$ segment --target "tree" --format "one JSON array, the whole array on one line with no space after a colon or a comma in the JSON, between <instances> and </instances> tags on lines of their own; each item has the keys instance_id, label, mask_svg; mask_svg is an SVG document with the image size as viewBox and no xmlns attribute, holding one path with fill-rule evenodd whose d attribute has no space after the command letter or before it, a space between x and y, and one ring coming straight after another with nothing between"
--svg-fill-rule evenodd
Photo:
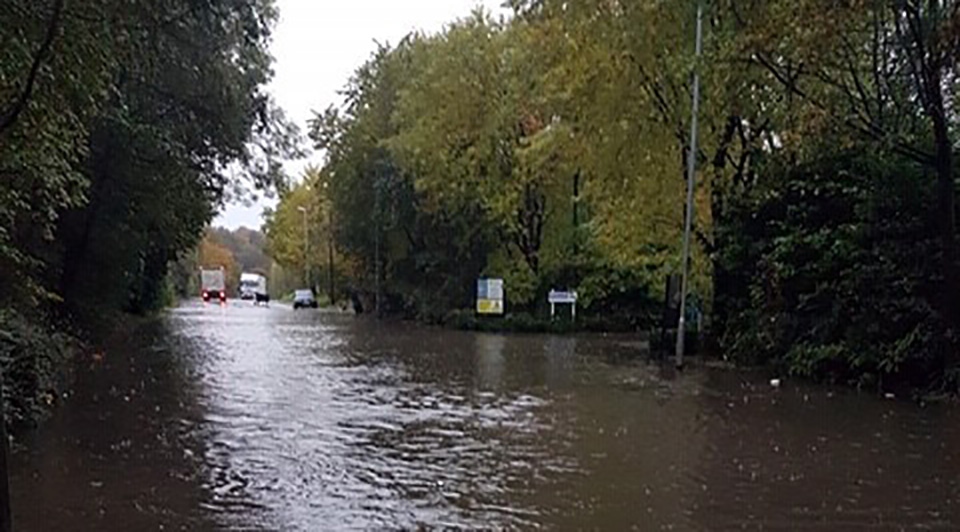
<instances>
[{"instance_id":1,"label":"tree","mask_svg":"<svg viewBox=\"0 0 960 532\"><path fill-rule=\"evenodd\" d=\"M738 63L752 66L767 76L766 85L780 90L784 98L794 102L801 121L786 125L781 137L789 140L804 134L834 131L848 144L867 141L931 170L937 182L936 206L940 239L939 260L943 289L934 301L952 328L957 327L960 312L953 294L960 290L960 272L957 268L954 161L957 143L957 116L954 112L960 52L960 3L949 1L916 1L878 0L840 5L813 0L800 2L733 3L723 4L738 26L734 58ZM947 366L955 365L954 348L947 351Z\"/></svg>"},{"instance_id":2,"label":"tree","mask_svg":"<svg viewBox=\"0 0 960 532\"><path fill-rule=\"evenodd\" d=\"M43 258L31 254L24 247L50 240L58 216L64 210L82 204L86 181L80 168L84 157L88 122L98 112L109 85L110 72L121 56L121 49L110 35L111 25L98 23L108 19L109 1L95 1L78 4L57 0L39 2L15 0L0 5L0 16L4 21L0 34L0 189L0 290L17 303L31 304L38 297L46 301L50 295L45 289L42 276ZM127 10L118 8L115 15L122 16Z\"/></svg>"},{"instance_id":3,"label":"tree","mask_svg":"<svg viewBox=\"0 0 960 532\"><path fill-rule=\"evenodd\" d=\"M140 24L154 35L151 47L130 51L138 61L128 64L115 79L114 91L98 118L91 123L90 152L84 173L90 184L87 204L63 213L57 238L63 249L63 268L59 289L68 302L110 302L111 306L146 312L160 304L167 265L194 244L232 184L228 166L244 171L255 186L268 187L278 184L271 168L277 164L259 159L257 142L277 133L276 144L282 147L287 139L276 131L285 127L261 89L269 77L269 62L265 47L274 13L268 2L238 0L194 10L186 8L175 23L166 20L167 14L144 14ZM121 279L132 279L133 286L128 285ZM198 33L188 40L182 35Z\"/></svg>"},{"instance_id":4,"label":"tree","mask_svg":"<svg viewBox=\"0 0 960 532\"><path fill-rule=\"evenodd\" d=\"M483 274L507 277L512 305L531 305L552 285L582 286L601 298L610 288L622 293L623 283L600 281L617 268L643 253L627 251L620 237L603 235L626 210L607 207L603 193L623 177L604 152L593 157L598 137L605 139L614 131L623 152L632 135L604 125L611 112L602 106L626 97L631 87L625 74L603 101L594 102L595 77L613 71L603 37L590 35L580 20L566 21L560 9L551 16L499 25L479 11L434 36L411 35L393 49L383 48L357 74L345 91L347 99L344 110L329 110L315 120L311 136L327 154L326 171L335 176L331 195L338 220L337 237L346 252L361 259L369 288L382 285L410 300L400 305L420 313L472 305L474 278ZM645 198L654 207L675 210L675 204L655 194ZM650 159L639 157L626 174L635 176ZM654 184L662 174L650 170L641 182ZM428 279L444 278L442 295ZM682 180L676 179L677 198L681 198ZM646 232L637 239L648 243Z\"/></svg>"},{"instance_id":5,"label":"tree","mask_svg":"<svg viewBox=\"0 0 960 532\"><path fill-rule=\"evenodd\" d=\"M446 304L428 305L424 293L439 295L442 300L462 301L470 286L479 266L477 256L469 253L483 244L484 231L471 209L455 213L425 208L427 198L415 189L415 173L402 165L387 144L397 131L393 118L401 92L409 87L421 43L415 35L406 39L394 50L384 47L359 69L345 91L346 103L342 110L330 109L313 122L311 134L319 149L327 150L327 162L323 171L330 177L328 195L332 203L338 247L353 270L347 290L365 300L364 308L374 308L376 300L382 300L381 310L391 307L393 311L415 313L425 310L442 313ZM437 244L448 247L448 253L437 253ZM440 272L450 275L438 278Z\"/></svg>"},{"instance_id":6,"label":"tree","mask_svg":"<svg viewBox=\"0 0 960 532\"><path fill-rule=\"evenodd\" d=\"M232 231L225 228L213 228L211 232L214 240L231 251L241 268L245 272L254 272L266 275L270 271L271 262L265 251L266 242L265 237L260 231L243 227Z\"/></svg>"},{"instance_id":7,"label":"tree","mask_svg":"<svg viewBox=\"0 0 960 532\"><path fill-rule=\"evenodd\" d=\"M688 2L519 0L508 2L517 16L498 23L478 11L433 35L411 34L395 47L384 46L358 70L345 90L345 104L315 117L310 136L327 157L322 172L332 179L328 198L337 219L335 235L343 253L358 265L351 277L360 291L383 293L388 309L435 320L437 312L470 307L475 276L505 276L510 306L535 312L544 292L559 285L577 289L588 310L631 315L633 325L646 323L666 275L679 270L679 245L684 213L684 163L688 154L689 76L696 65L704 81L695 212L694 286L711 311L713 328L725 353L744 362L771 361L798 373L825 378L906 377L924 385L949 374L950 358L942 356L956 324L954 297L953 159L956 153L957 3L870 0L836 5L821 0L709 2L704 59L697 66L693 52L695 5ZM910 257L935 257L939 273L906 260ZM933 224L921 206L934 198L938 205ZM879 315L859 308L866 301L888 313ZM889 289L870 291L870 283L893 284ZM860 267L862 261L882 261L882 267ZM930 245L934 226L940 241Z\"/></svg>"},{"instance_id":8,"label":"tree","mask_svg":"<svg viewBox=\"0 0 960 532\"><path fill-rule=\"evenodd\" d=\"M148 312L165 303L169 265L194 246L229 187L251 186L268 189L282 181L278 159L295 152L296 133L263 92L271 74L267 45L276 14L271 0L153 1L88 0L9 0L0 4L0 186L0 314L4 330L0 373L8 398L4 405L34 404L38 394L60 395L47 387L68 362L69 339L51 324L51 316L77 321L86 331L108 324L116 311ZM10 523L4 483L0 488L0 528L7 530ZM29 422L39 409L27 409L28 415L16 420ZM0 437L8 422L0 409ZM233 179L227 169L240 170L244 178ZM6 480L4 456L0 456L0 475Z\"/></svg>"},{"instance_id":9,"label":"tree","mask_svg":"<svg viewBox=\"0 0 960 532\"><path fill-rule=\"evenodd\" d=\"M13 126L19 116L27 106L33 94L41 68L47 60L59 31L64 9L65 0L56 0L51 7L49 18L45 25L42 41L37 46L36 50L29 59L29 68L24 79L18 83L9 102L0 109L0 135L5 130ZM8 9L17 8L25 7L12 2ZM12 17L4 17L4 20L11 21Z\"/></svg>"},{"instance_id":10,"label":"tree","mask_svg":"<svg viewBox=\"0 0 960 532\"><path fill-rule=\"evenodd\" d=\"M276 263L287 271L300 273L298 286L305 286L304 271L310 271L310 282L320 286L321 280L335 282L343 274L337 267L344 268L343 260L333 243L333 217L332 206L327 196L330 184L330 176L315 168L308 168L304 174L302 182L281 194L281 200L276 210L267 212L264 225L265 251ZM329 284L324 282L325 291L331 291ZM315 273L322 272L323 279Z\"/></svg>"},{"instance_id":11,"label":"tree","mask_svg":"<svg viewBox=\"0 0 960 532\"><path fill-rule=\"evenodd\" d=\"M103 0L79 3L55 1L47 2L9 2L2 7L6 24L0 34L4 52L0 56L0 117L0 174L5 178L0 186L0 287L24 303L62 299L132 300L135 308L158 295L167 263L193 244L229 189L248 185L269 190L282 180L278 159L296 153L296 133L262 91L270 75L270 59L266 48L276 13L270 0L225 0L198 5L182 0L154 3ZM99 272L82 276L85 287L78 287L79 272ZM107 268L91 267L100 260Z\"/></svg>"}]
</instances>

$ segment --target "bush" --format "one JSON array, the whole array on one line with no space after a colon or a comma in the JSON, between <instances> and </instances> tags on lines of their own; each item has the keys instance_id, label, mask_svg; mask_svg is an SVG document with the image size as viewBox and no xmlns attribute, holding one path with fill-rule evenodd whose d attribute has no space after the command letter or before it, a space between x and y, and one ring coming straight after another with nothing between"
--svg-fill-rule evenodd
<instances>
[{"instance_id":1,"label":"bush","mask_svg":"<svg viewBox=\"0 0 960 532\"><path fill-rule=\"evenodd\" d=\"M478 322L475 312L471 310L453 310L446 314L442 321L442 325L452 328L462 330L477 330Z\"/></svg>"},{"instance_id":2,"label":"bush","mask_svg":"<svg viewBox=\"0 0 960 532\"><path fill-rule=\"evenodd\" d=\"M580 331L599 332L628 332L636 330L630 320L607 319L592 317L582 319L578 317L576 322L558 319L552 320L548 317L538 317L524 311L511 312L501 317L493 316L479 316L472 310L456 310L447 313L442 321L443 326L455 329L476 331L493 332L544 333L567 333Z\"/></svg>"},{"instance_id":3,"label":"bush","mask_svg":"<svg viewBox=\"0 0 960 532\"><path fill-rule=\"evenodd\" d=\"M899 383L916 387L931 387L942 379L950 327L936 310L938 247L930 206L935 203L932 179L904 161L882 159L861 153L837 155L799 168L768 167L762 184L735 201L719 229L727 238L720 250L719 267L725 274L717 289L717 308L727 309L715 322L722 327L721 349L742 364L771 363L795 374L816 379L862 383Z\"/></svg>"},{"instance_id":4,"label":"bush","mask_svg":"<svg viewBox=\"0 0 960 532\"><path fill-rule=\"evenodd\" d=\"M14 311L0 311L0 369L2 376L5 415L8 426L32 425L45 417L56 402L66 383L68 363L78 348L78 341L70 336L56 331L52 326L35 322Z\"/></svg>"}]
</instances>

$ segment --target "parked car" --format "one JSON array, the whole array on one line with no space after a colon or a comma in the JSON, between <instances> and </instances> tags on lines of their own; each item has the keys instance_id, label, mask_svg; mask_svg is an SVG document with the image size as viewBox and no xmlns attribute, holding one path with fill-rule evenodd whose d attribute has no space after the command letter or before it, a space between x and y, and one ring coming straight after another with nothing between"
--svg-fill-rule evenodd
<instances>
[{"instance_id":1,"label":"parked car","mask_svg":"<svg viewBox=\"0 0 960 532\"><path fill-rule=\"evenodd\" d=\"M301 290L297 290L294 292L293 309L306 308L318 308L318 303L312 291L308 289Z\"/></svg>"}]
</instances>

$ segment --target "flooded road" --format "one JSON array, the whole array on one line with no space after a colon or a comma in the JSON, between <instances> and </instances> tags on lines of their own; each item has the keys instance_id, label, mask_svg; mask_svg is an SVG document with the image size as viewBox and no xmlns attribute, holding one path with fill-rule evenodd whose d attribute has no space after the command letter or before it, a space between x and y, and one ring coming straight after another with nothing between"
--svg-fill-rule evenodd
<instances>
[{"instance_id":1,"label":"flooded road","mask_svg":"<svg viewBox=\"0 0 960 532\"><path fill-rule=\"evenodd\" d=\"M772 390L762 377L722 371L693 371L675 378L634 358L622 338L488 335L445 331L402 324L380 324L333 314L254 307L236 302L223 309L190 303L147 325L79 371L76 393L49 423L23 440L12 459L15 524L19 530L303 530L451 528L613 530L960 530L960 413L954 407L929 407L788 384Z\"/></svg>"}]
</instances>

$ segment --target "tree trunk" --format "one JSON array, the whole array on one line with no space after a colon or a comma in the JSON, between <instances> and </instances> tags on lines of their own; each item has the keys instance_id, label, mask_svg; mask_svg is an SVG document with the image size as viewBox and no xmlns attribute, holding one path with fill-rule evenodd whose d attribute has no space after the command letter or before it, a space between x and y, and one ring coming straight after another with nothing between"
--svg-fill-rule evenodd
<instances>
[{"instance_id":1,"label":"tree trunk","mask_svg":"<svg viewBox=\"0 0 960 532\"><path fill-rule=\"evenodd\" d=\"M4 399L2 386L0 386L0 532L10 532L12 529L12 519L9 484L8 453L8 437L6 427L6 416Z\"/></svg>"},{"instance_id":2,"label":"tree trunk","mask_svg":"<svg viewBox=\"0 0 960 532\"><path fill-rule=\"evenodd\" d=\"M33 92L40 69L49 54L59 29L61 17L64 8L65 0L56 0L47 26L44 39L32 60L30 70L22 88L8 108L0 110L0 133L13 126L21 113L26 109Z\"/></svg>"},{"instance_id":3,"label":"tree trunk","mask_svg":"<svg viewBox=\"0 0 960 532\"><path fill-rule=\"evenodd\" d=\"M712 162L713 170L711 189L712 240L707 250L711 258L713 270L713 298L711 322L710 348L719 353L719 341L726 329L730 312L728 301L734 294L733 283L733 276L728 272L719 252L725 246L718 228L729 223L725 206L726 200L724 196L724 180L730 149L742 120L737 114L731 114L727 118L722 135ZM749 150L744 137L741 137L741 150ZM739 175L743 168L734 168Z\"/></svg>"},{"instance_id":4,"label":"tree trunk","mask_svg":"<svg viewBox=\"0 0 960 532\"><path fill-rule=\"evenodd\" d=\"M942 65L934 64L921 69L925 86L920 88L926 92L925 110L931 121L935 147L934 166L937 176L937 186L938 204L937 215L942 249L941 266L944 290L942 294L941 307L950 328L954 329L958 323L959 311L960 280L957 275L955 192L953 164L953 145L951 141L943 87ZM955 345L948 345L944 357L945 370L953 369L956 363Z\"/></svg>"},{"instance_id":5,"label":"tree trunk","mask_svg":"<svg viewBox=\"0 0 960 532\"><path fill-rule=\"evenodd\" d=\"M958 326L958 296L960 296L960 281L957 274L957 256L954 176L951 145L948 128L943 113L933 117L936 152L935 164L937 175L938 201L938 216L942 250L942 271L944 287L942 304L946 319L951 328ZM955 367L957 359L955 352L956 346L950 345L947 349L944 362L948 370Z\"/></svg>"}]
</instances>

